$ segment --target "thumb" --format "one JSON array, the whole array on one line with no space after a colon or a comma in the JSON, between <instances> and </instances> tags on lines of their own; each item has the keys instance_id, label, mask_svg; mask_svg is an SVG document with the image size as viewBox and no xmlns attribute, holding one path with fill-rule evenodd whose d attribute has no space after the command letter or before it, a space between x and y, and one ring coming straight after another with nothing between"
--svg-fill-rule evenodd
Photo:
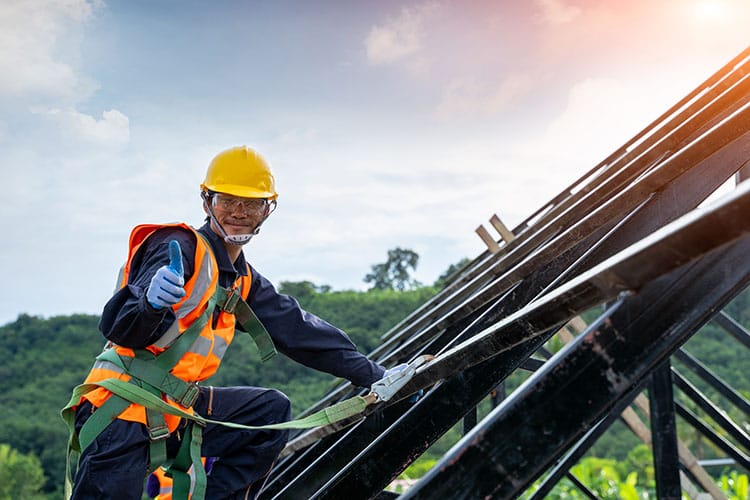
<instances>
[{"instance_id":1,"label":"thumb","mask_svg":"<svg viewBox=\"0 0 750 500\"><path fill-rule=\"evenodd\" d=\"M177 275L182 278L184 274L182 256L180 245L177 240L172 240L169 244L170 261L169 268Z\"/></svg>"}]
</instances>

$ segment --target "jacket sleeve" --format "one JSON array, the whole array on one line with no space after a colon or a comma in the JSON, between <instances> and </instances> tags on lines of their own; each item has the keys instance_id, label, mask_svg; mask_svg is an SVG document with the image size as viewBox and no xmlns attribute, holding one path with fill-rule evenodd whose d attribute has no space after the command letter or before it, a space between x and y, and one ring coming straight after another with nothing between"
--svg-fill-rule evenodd
<instances>
[{"instance_id":1,"label":"jacket sleeve","mask_svg":"<svg viewBox=\"0 0 750 500\"><path fill-rule=\"evenodd\" d=\"M383 376L385 369L359 352L354 344L344 332L316 316L302 309L297 301L290 296L278 293L269 281L253 269L252 274L253 278L248 303L266 328L279 351L303 365L347 379L357 386L368 387Z\"/></svg>"},{"instance_id":2,"label":"jacket sleeve","mask_svg":"<svg viewBox=\"0 0 750 500\"><path fill-rule=\"evenodd\" d=\"M104 307L99 324L99 328L104 337L110 341L122 346L132 348L143 348L152 344L163 335L176 318L171 308L155 309L147 302L146 293L153 276L159 268L169 263L169 242L175 238L180 244L183 257L183 268L185 272L185 281L189 280L193 272L193 259L196 243L194 235L186 230L178 228L164 228L158 230L147 238L133 258L131 265L128 284L116 291Z\"/></svg>"}]
</instances>

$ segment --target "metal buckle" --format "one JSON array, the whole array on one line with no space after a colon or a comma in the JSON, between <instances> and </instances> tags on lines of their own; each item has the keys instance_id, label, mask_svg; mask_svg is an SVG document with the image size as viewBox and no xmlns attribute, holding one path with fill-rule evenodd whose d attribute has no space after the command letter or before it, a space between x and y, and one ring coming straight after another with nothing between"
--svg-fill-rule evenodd
<instances>
[{"instance_id":1,"label":"metal buckle","mask_svg":"<svg viewBox=\"0 0 750 500\"><path fill-rule=\"evenodd\" d=\"M159 425L157 426L148 428L149 437L151 441L157 441L165 439L170 436L170 431L166 425Z\"/></svg>"},{"instance_id":2,"label":"metal buckle","mask_svg":"<svg viewBox=\"0 0 750 500\"><path fill-rule=\"evenodd\" d=\"M233 288L228 291L228 295L221 308L224 312L234 313L234 309L241 298L241 295L237 289Z\"/></svg>"},{"instance_id":3,"label":"metal buckle","mask_svg":"<svg viewBox=\"0 0 750 500\"><path fill-rule=\"evenodd\" d=\"M184 393L177 402L182 406L188 408L192 407L195 403L200 393L199 385L196 383L189 384Z\"/></svg>"}]
</instances>

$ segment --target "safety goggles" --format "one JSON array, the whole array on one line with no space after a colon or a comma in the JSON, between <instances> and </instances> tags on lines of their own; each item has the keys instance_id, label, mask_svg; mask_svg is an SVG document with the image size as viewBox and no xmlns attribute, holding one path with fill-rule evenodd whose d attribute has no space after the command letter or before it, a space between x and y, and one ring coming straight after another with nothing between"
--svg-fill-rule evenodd
<instances>
[{"instance_id":1,"label":"safety goggles","mask_svg":"<svg viewBox=\"0 0 750 500\"><path fill-rule=\"evenodd\" d=\"M244 212L249 213L258 213L264 211L268 204L268 200L261 198L245 198L237 197L220 193L215 193L212 198L212 203L214 207L227 211L236 211L240 209Z\"/></svg>"}]
</instances>

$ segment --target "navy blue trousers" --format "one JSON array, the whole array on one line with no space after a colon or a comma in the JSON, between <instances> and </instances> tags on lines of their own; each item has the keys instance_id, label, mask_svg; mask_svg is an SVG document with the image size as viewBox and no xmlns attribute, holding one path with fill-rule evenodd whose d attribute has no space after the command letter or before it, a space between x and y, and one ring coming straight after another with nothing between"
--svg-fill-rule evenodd
<instances>
[{"instance_id":1,"label":"navy blue trousers","mask_svg":"<svg viewBox=\"0 0 750 500\"><path fill-rule=\"evenodd\" d=\"M149 440L146 427L142 424L117 419L107 426L91 445L83 450L76 475L72 498L78 500L103 499L141 500L149 461ZM275 460L288 440L288 431L270 430L253 431L236 429L210 424L204 429L201 455L205 457L217 457L207 478L206 498L211 500L255 498ZM291 407L288 398L277 390L252 387L211 388L203 387L194 408L197 413L210 419L256 426L286 421L291 418ZM76 427L78 431L91 414L92 407L87 401L76 410ZM173 456L179 447L179 433L175 432L167 440L168 455Z\"/></svg>"}]
</instances>

